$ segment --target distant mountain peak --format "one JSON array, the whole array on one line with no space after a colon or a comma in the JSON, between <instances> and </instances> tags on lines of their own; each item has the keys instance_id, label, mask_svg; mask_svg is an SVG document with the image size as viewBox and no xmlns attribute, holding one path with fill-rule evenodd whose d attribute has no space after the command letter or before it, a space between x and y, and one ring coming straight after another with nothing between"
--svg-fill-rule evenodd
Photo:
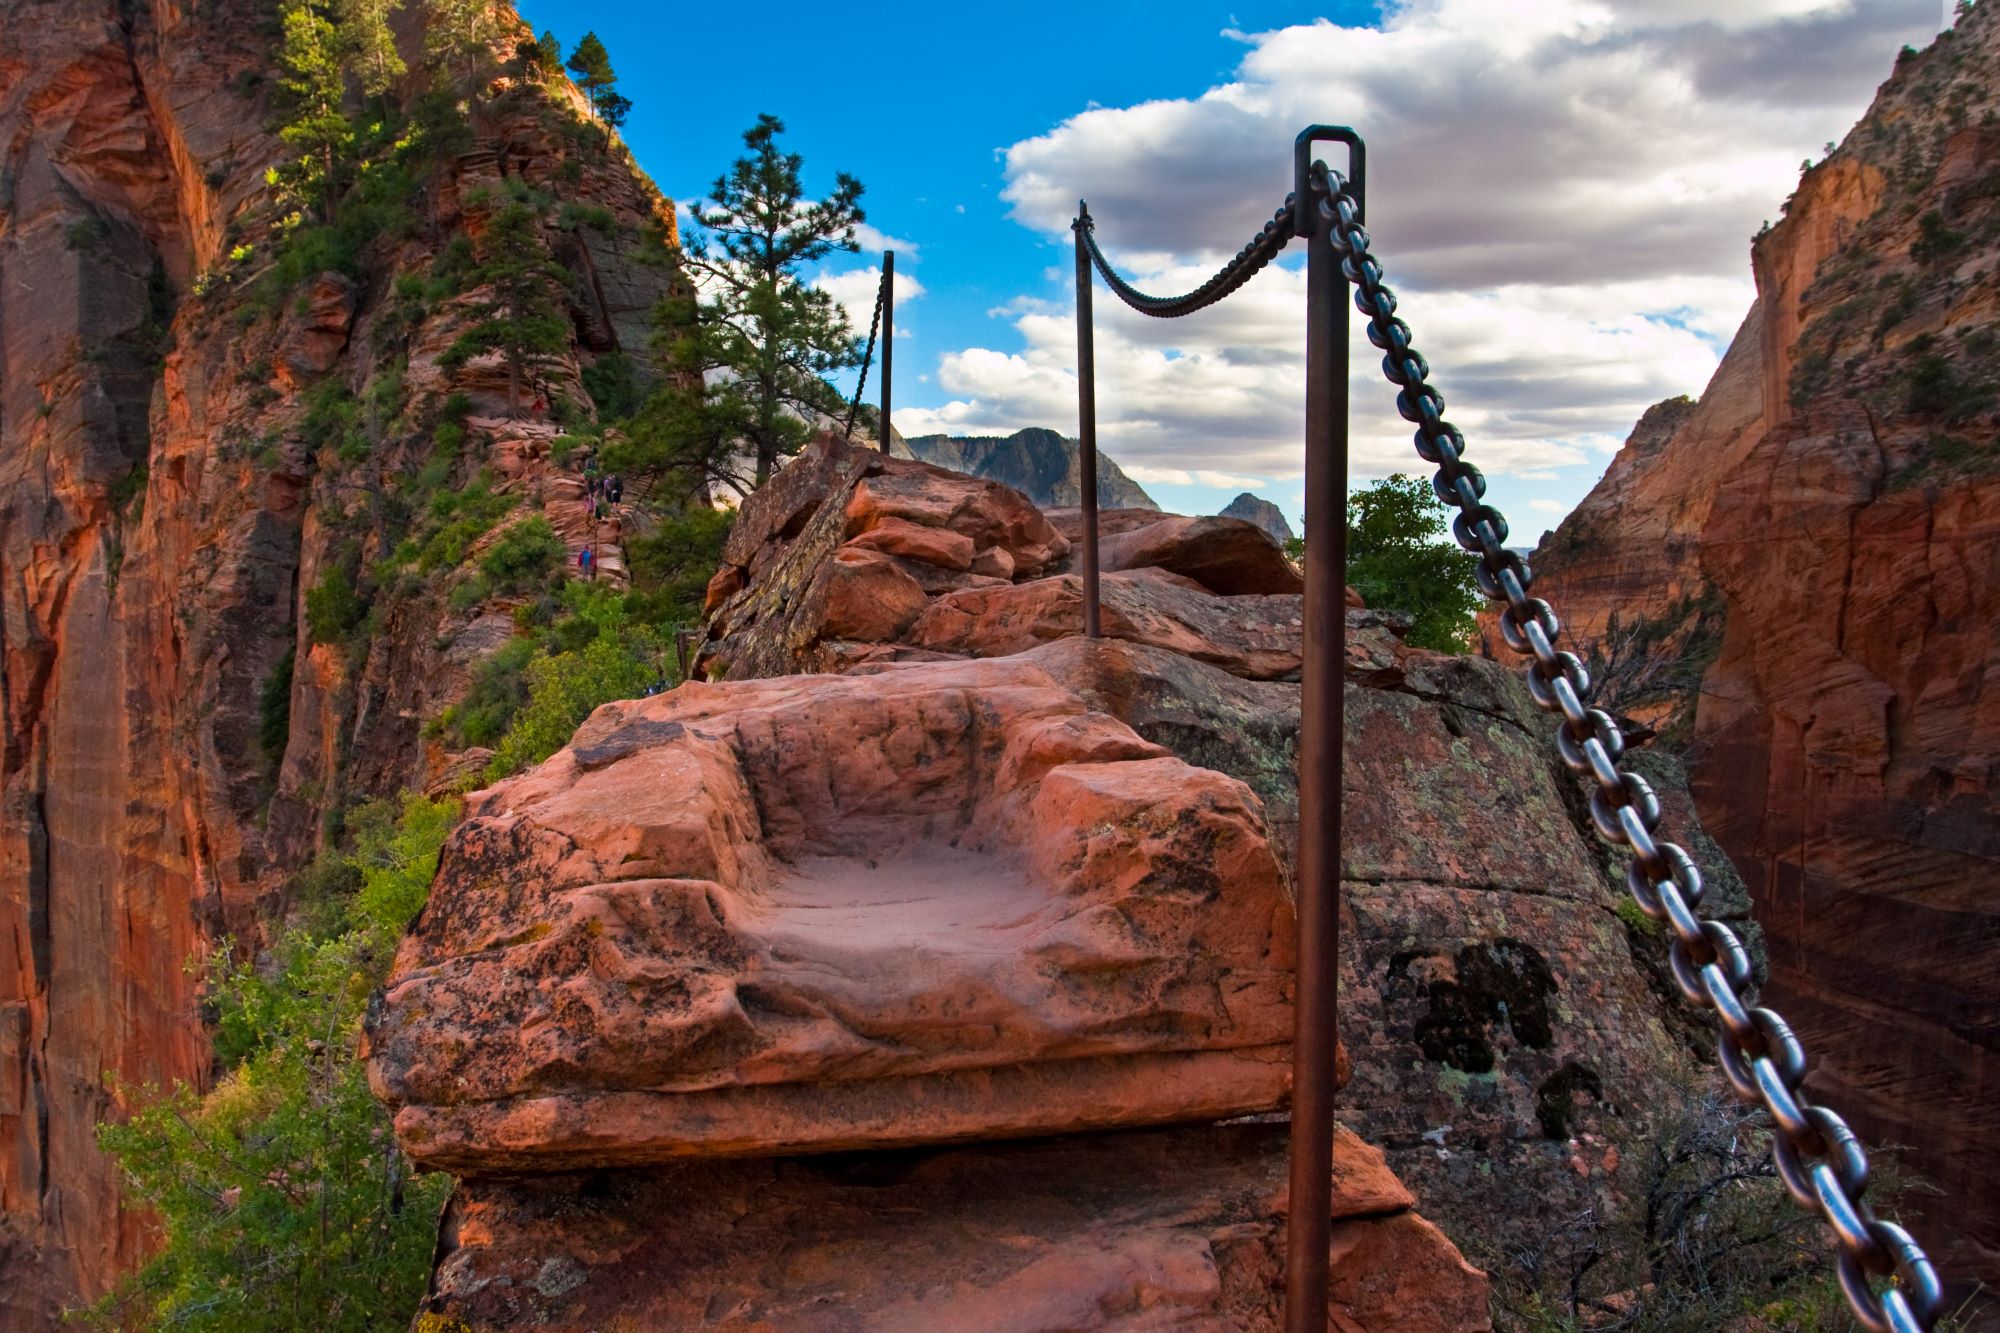
<instances>
[{"instance_id":1,"label":"distant mountain peak","mask_svg":"<svg viewBox=\"0 0 2000 1333\"><path fill-rule=\"evenodd\" d=\"M1030 427L1006 436L949 436L940 434L894 439L890 452L1013 487L1040 508L1075 508L1082 503L1078 442L1048 428ZM1100 449L1098 456L1098 502L1101 507L1159 510L1159 505Z\"/></svg>"}]
</instances>

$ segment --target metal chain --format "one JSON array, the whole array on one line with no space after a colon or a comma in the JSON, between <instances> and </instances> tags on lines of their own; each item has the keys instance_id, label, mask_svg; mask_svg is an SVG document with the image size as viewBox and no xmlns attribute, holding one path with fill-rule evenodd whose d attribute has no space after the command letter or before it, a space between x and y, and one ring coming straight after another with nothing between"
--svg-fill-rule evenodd
<instances>
[{"instance_id":1,"label":"metal chain","mask_svg":"<svg viewBox=\"0 0 2000 1333\"><path fill-rule=\"evenodd\" d=\"M1271 262L1294 236L1294 213L1289 200L1225 266L1195 290L1177 297L1156 297L1139 292L1114 271L1098 247L1094 235L1094 221L1086 209L1081 211L1072 229L1080 234L1095 267L1115 294L1130 307L1146 315L1161 318L1179 317L1198 311L1231 295Z\"/></svg>"},{"instance_id":2,"label":"metal chain","mask_svg":"<svg viewBox=\"0 0 2000 1333\"><path fill-rule=\"evenodd\" d=\"M1481 556L1476 579L1487 598L1507 604L1499 616L1502 637L1514 652L1533 656L1526 678L1538 708L1563 714L1555 738L1566 767L1595 781L1588 805L1599 836L1632 852L1626 886L1642 912L1671 929L1670 962L1679 989L1692 1003L1715 1011L1719 1064L1737 1098L1768 1110L1778 1131L1772 1142L1778 1173L1795 1202L1825 1218L1839 1245L1838 1276L1847 1301L1869 1333L1929 1333L1944 1297L1933 1263L1902 1226L1878 1218L1862 1199L1870 1178L1867 1154L1841 1116L1807 1101L1801 1090L1808 1062L1803 1048L1781 1017L1769 1008L1748 1008L1741 994L1753 979L1749 955L1729 927L1695 914L1705 892L1700 872L1682 847L1654 838L1662 808L1644 779L1618 769L1623 737L1608 712L1587 706L1591 679L1577 655L1555 648L1561 625L1548 602L1528 595L1532 571L1519 555L1505 548L1509 528L1499 511L1483 501L1487 483L1478 468L1463 461L1463 435L1443 417L1444 399L1426 383L1430 370L1402 319L1343 177L1316 162L1309 182L1318 225L1328 226L1372 343L1384 352L1382 373L1399 388L1397 410L1414 425L1418 455L1437 466L1434 492L1459 510L1452 527L1459 545ZM1871 1288L1869 1274L1894 1278L1880 1293Z\"/></svg>"},{"instance_id":3,"label":"metal chain","mask_svg":"<svg viewBox=\"0 0 2000 1333\"><path fill-rule=\"evenodd\" d=\"M876 342L888 280L886 268L879 281L863 362L843 429L843 436L851 439L852 434L865 387L866 380ZM887 454L888 448L886 439L881 442L883 452Z\"/></svg>"}]
</instances>

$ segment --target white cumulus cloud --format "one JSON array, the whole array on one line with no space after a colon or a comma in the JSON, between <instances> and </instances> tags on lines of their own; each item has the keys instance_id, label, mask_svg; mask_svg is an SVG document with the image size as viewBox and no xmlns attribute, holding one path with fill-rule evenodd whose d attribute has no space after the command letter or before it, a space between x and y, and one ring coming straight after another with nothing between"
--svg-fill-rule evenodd
<instances>
[{"instance_id":1,"label":"white cumulus cloud","mask_svg":"<svg viewBox=\"0 0 2000 1333\"><path fill-rule=\"evenodd\" d=\"M1936 0L1400 0L1374 29L1316 23L1239 36L1247 49L1230 79L1192 96L1087 110L1005 150L1006 198L1018 222L1063 245L1078 197L1088 198L1106 252L1143 290L1173 293L1196 285L1260 226L1290 189L1290 139L1304 124L1332 120L1354 125L1368 139L1369 230L1437 382L1482 467L1532 480L1571 464L1599 464L1652 401L1701 388L1749 303L1748 238L1795 186L1800 160L1846 133L1905 42L1922 45L1938 30ZM1100 287L1096 295L1099 440L1134 477L1297 477L1301 464L1304 275L1288 260L1219 306L1177 321L1141 318ZM936 370L945 405L898 412L904 432L1004 433L1030 424L1075 429L1074 307L1042 297L1005 306L1022 350L969 347L945 353ZM1355 467L1364 476L1419 467L1357 318L1354 351Z\"/></svg>"}]
</instances>

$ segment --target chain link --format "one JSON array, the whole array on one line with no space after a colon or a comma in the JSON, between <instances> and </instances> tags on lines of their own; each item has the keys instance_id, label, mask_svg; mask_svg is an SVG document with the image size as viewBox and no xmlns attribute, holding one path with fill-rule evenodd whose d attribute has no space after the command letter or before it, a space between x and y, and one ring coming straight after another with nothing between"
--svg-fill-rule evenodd
<instances>
[{"instance_id":1,"label":"chain link","mask_svg":"<svg viewBox=\"0 0 2000 1333\"><path fill-rule=\"evenodd\" d=\"M882 311L889 280L889 274L886 267L879 281L864 355L864 359L843 429L843 437L851 439L854 427L862 399L880 324ZM880 442L882 453L888 453L888 442L886 438Z\"/></svg>"},{"instance_id":2,"label":"chain link","mask_svg":"<svg viewBox=\"0 0 2000 1333\"><path fill-rule=\"evenodd\" d=\"M1194 291L1175 297L1154 297L1138 291L1114 271L1096 244L1093 219L1085 209L1073 223L1073 230L1079 233L1096 268L1113 292L1126 304L1141 313L1158 318L1172 318L1187 315L1214 304L1235 292L1271 262L1294 236L1294 214L1289 196L1287 202L1231 260Z\"/></svg>"},{"instance_id":3,"label":"chain link","mask_svg":"<svg viewBox=\"0 0 2000 1333\"><path fill-rule=\"evenodd\" d=\"M1500 511L1484 501L1486 482L1479 469L1463 460L1463 435L1444 418L1444 399L1427 381L1430 368L1415 347L1358 216L1359 208L1339 174L1316 162L1309 182L1318 226L1327 226L1374 346L1383 351L1383 375L1398 387L1398 412L1416 426L1416 451L1438 469L1432 483L1438 497L1459 509L1452 526L1457 543L1480 556L1476 579L1487 598L1506 604L1499 617L1501 636L1515 653L1532 656L1526 679L1538 708L1562 714L1555 736L1565 766L1594 782L1589 804L1592 821L1602 838L1632 851L1626 886L1643 913L1669 927L1672 974L1686 998L1717 1016L1719 1065L1738 1099L1765 1107L1775 1123L1774 1154L1780 1178L1796 1203L1824 1217L1839 1245L1837 1272L1846 1300L1869 1333L1929 1333L1944 1295L1931 1260L1902 1227L1877 1217L1863 1198L1870 1179L1867 1155L1847 1124L1830 1109L1807 1102L1801 1086L1808 1066L1804 1049L1781 1017L1769 1008L1748 1008L1742 994L1753 979L1748 952L1728 926L1696 915L1704 894L1701 873L1682 847L1655 838L1661 805L1642 777L1619 770L1623 736L1608 712L1589 706L1591 680L1578 655L1556 648L1561 625L1548 601L1528 595L1533 573L1523 558L1505 547L1509 529ZM1870 1276L1893 1280L1878 1292Z\"/></svg>"}]
</instances>

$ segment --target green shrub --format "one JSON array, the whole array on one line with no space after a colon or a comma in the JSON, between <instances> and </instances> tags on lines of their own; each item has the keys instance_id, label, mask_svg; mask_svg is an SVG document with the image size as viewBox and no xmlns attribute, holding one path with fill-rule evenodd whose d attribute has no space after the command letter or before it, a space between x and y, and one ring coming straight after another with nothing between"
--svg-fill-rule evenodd
<instances>
[{"instance_id":1,"label":"green shrub","mask_svg":"<svg viewBox=\"0 0 2000 1333\"><path fill-rule=\"evenodd\" d=\"M260 747L270 770L275 771L281 761L289 739L290 701L295 665L295 645L288 645L284 654L274 666L260 690Z\"/></svg>"},{"instance_id":2,"label":"green shrub","mask_svg":"<svg viewBox=\"0 0 2000 1333\"><path fill-rule=\"evenodd\" d=\"M632 361L624 352L614 351L602 356L582 370L582 384L593 403L601 421L614 421L629 417L640 405L640 393Z\"/></svg>"},{"instance_id":3,"label":"green shrub","mask_svg":"<svg viewBox=\"0 0 2000 1333\"><path fill-rule=\"evenodd\" d=\"M1964 233L1950 227L1941 213L1931 209L1919 218L1919 238L1911 245L1910 256L1914 262L1927 267L1944 262L1964 250L1969 239Z\"/></svg>"},{"instance_id":4,"label":"green shrub","mask_svg":"<svg viewBox=\"0 0 2000 1333\"><path fill-rule=\"evenodd\" d=\"M492 545L481 560L481 571L500 589L517 589L538 580L562 565L566 555L566 546L545 517L534 515L506 530Z\"/></svg>"},{"instance_id":5,"label":"green shrub","mask_svg":"<svg viewBox=\"0 0 2000 1333\"><path fill-rule=\"evenodd\" d=\"M570 582L562 597L571 617L589 622L595 631L577 648L561 650L560 643L585 637L562 620L550 629L550 646L539 650L526 666L527 697L498 746L486 775L497 779L541 761L565 745L592 710L608 701L639 696L660 671L664 645L651 628L632 622L623 597L604 586Z\"/></svg>"},{"instance_id":6,"label":"green shrub","mask_svg":"<svg viewBox=\"0 0 2000 1333\"><path fill-rule=\"evenodd\" d=\"M707 584L718 564L735 512L698 507L660 521L654 532L627 540L625 551L633 588L627 607L635 620L660 626L698 622Z\"/></svg>"},{"instance_id":7,"label":"green shrub","mask_svg":"<svg viewBox=\"0 0 2000 1333\"><path fill-rule=\"evenodd\" d=\"M1371 607L1403 611L1415 618L1407 639L1412 644L1446 652L1467 652L1481 601L1472 577L1478 558L1451 543L1445 508L1427 481L1397 474L1371 484L1350 497L1347 537L1347 580Z\"/></svg>"},{"instance_id":8,"label":"green shrub","mask_svg":"<svg viewBox=\"0 0 2000 1333\"><path fill-rule=\"evenodd\" d=\"M512 640L473 668L473 686L464 700L448 709L440 720L441 731L454 738L461 747L495 745L528 697L527 668L537 648L531 639Z\"/></svg>"},{"instance_id":9,"label":"green shrub","mask_svg":"<svg viewBox=\"0 0 2000 1333\"><path fill-rule=\"evenodd\" d=\"M448 599L448 606L452 612L461 614L480 604L493 594L493 587L490 581L481 574L459 583L452 591Z\"/></svg>"},{"instance_id":10,"label":"green shrub","mask_svg":"<svg viewBox=\"0 0 2000 1333\"><path fill-rule=\"evenodd\" d=\"M331 645L345 642L363 622L366 608L357 590L353 574L344 560L330 565L306 595L305 610L310 637L314 643Z\"/></svg>"},{"instance_id":11,"label":"green shrub","mask_svg":"<svg viewBox=\"0 0 2000 1333\"><path fill-rule=\"evenodd\" d=\"M410 795L400 804L361 808L350 821L354 848L313 873L326 931L297 927L282 932L262 959L233 961L223 949L210 959L206 986L220 1074L212 1090L117 1086L119 1099L137 1108L127 1121L100 1126L99 1142L124 1170L132 1198L153 1213L160 1248L153 1258L85 1316L106 1328L386 1330L406 1328L428 1278L437 1211L451 1184L445 1175L417 1176L394 1142L386 1109L373 1097L356 1050L368 998L384 979L403 926L425 898L458 804Z\"/></svg>"}]
</instances>

